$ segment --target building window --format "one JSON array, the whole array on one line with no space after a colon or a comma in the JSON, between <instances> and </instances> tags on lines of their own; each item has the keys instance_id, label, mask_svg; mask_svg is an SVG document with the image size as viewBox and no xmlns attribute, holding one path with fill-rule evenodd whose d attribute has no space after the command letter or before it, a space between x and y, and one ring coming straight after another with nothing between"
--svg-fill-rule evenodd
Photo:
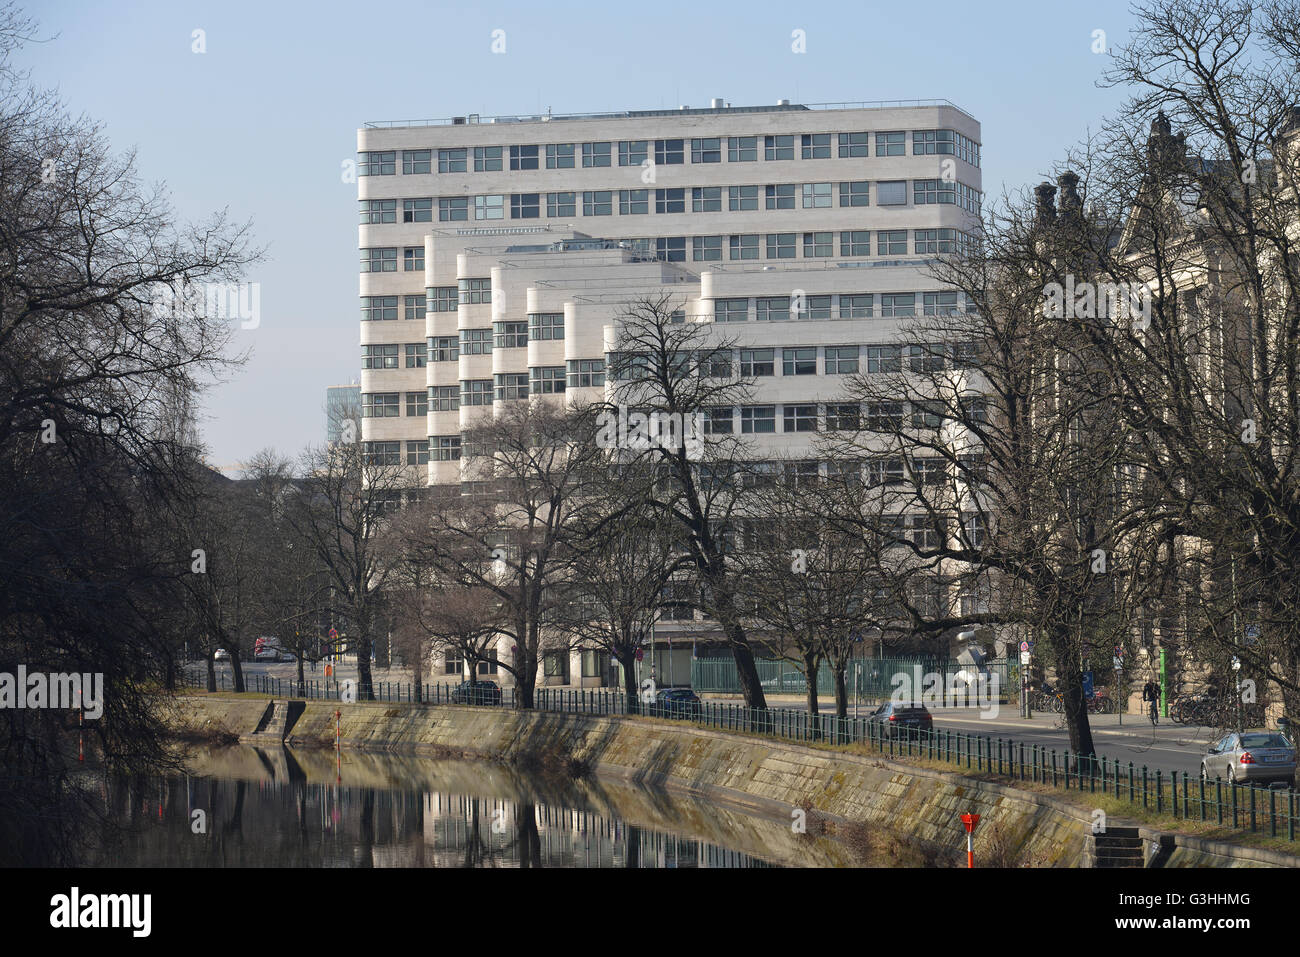
<instances>
[{"instance_id":1,"label":"building window","mask_svg":"<svg viewBox=\"0 0 1300 957\"><path fill-rule=\"evenodd\" d=\"M567 384L568 388L600 387L605 385L605 359L600 359L567 360Z\"/></svg>"},{"instance_id":2,"label":"building window","mask_svg":"<svg viewBox=\"0 0 1300 957\"><path fill-rule=\"evenodd\" d=\"M396 466L401 464L401 441L371 441L363 444L363 454L366 466Z\"/></svg>"},{"instance_id":3,"label":"building window","mask_svg":"<svg viewBox=\"0 0 1300 957\"><path fill-rule=\"evenodd\" d=\"M877 235L877 251L879 255L905 255L907 251L907 230L878 230Z\"/></svg>"},{"instance_id":4,"label":"building window","mask_svg":"<svg viewBox=\"0 0 1300 957\"><path fill-rule=\"evenodd\" d=\"M865 207L869 205L869 182L865 181L839 182L839 206L844 207Z\"/></svg>"},{"instance_id":5,"label":"building window","mask_svg":"<svg viewBox=\"0 0 1300 957\"><path fill-rule=\"evenodd\" d=\"M418 343L404 343L405 368L425 368L427 360L427 346L425 342Z\"/></svg>"},{"instance_id":6,"label":"building window","mask_svg":"<svg viewBox=\"0 0 1300 957\"><path fill-rule=\"evenodd\" d=\"M475 279L462 279L458 281L459 299L459 304L485 304L491 302L491 278L477 278Z\"/></svg>"},{"instance_id":7,"label":"building window","mask_svg":"<svg viewBox=\"0 0 1300 957\"><path fill-rule=\"evenodd\" d=\"M362 321L396 320L398 313L398 296L370 296L361 298L361 317Z\"/></svg>"},{"instance_id":8,"label":"building window","mask_svg":"<svg viewBox=\"0 0 1300 957\"><path fill-rule=\"evenodd\" d=\"M468 217L468 197L440 197L438 201L439 211L439 221L466 221Z\"/></svg>"},{"instance_id":9,"label":"building window","mask_svg":"<svg viewBox=\"0 0 1300 957\"><path fill-rule=\"evenodd\" d=\"M775 350L771 348L763 348L759 349L740 349L740 376L744 378L773 376L775 365Z\"/></svg>"},{"instance_id":10,"label":"building window","mask_svg":"<svg viewBox=\"0 0 1300 957\"><path fill-rule=\"evenodd\" d=\"M396 223L396 200L361 200L360 205L360 221L361 225L373 224Z\"/></svg>"},{"instance_id":11,"label":"building window","mask_svg":"<svg viewBox=\"0 0 1300 957\"><path fill-rule=\"evenodd\" d=\"M748 320L748 298L715 299L714 306L715 322L739 322Z\"/></svg>"},{"instance_id":12,"label":"building window","mask_svg":"<svg viewBox=\"0 0 1300 957\"><path fill-rule=\"evenodd\" d=\"M913 180L913 205L936 204L956 204L956 182L945 182L939 179Z\"/></svg>"},{"instance_id":13,"label":"building window","mask_svg":"<svg viewBox=\"0 0 1300 957\"><path fill-rule=\"evenodd\" d=\"M728 137L728 162L757 162L757 136L746 136L742 137Z\"/></svg>"},{"instance_id":14,"label":"building window","mask_svg":"<svg viewBox=\"0 0 1300 957\"><path fill-rule=\"evenodd\" d=\"M503 220L505 216L505 196L500 194L474 196L475 220Z\"/></svg>"},{"instance_id":15,"label":"building window","mask_svg":"<svg viewBox=\"0 0 1300 957\"><path fill-rule=\"evenodd\" d=\"M869 318L873 316L873 294L860 294L856 295L839 295L839 315L841 319L862 318Z\"/></svg>"},{"instance_id":16,"label":"building window","mask_svg":"<svg viewBox=\"0 0 1300 957\"><path fill-rule=\"evenodd\" d=\"M575 168L575 144L547 144L546 149L546 169L570 169Z\"/></svg>"},{"instance_id":17,"label":"building window","mask_svg":"<svg viewBox=\"0 0 1300 957\"><path fill-rule=\"evenodd\" d=\"M448 336L430 337L426 341L427 362L446 362L458 360L459 355L459 338Z\"/></svg>"},{"instance_id":18,"label":"building window","mask_svg":"<svg viewBox=\"0 0 1300 957\"><path fill-rule=\"evenodd\" d=\"M429 442L429 450L430 458L434 461L455 461L461 458L461 438L458 434L451 436L431 436Z\"/></svg>"},{"instance_id":19,"label":"building window","mask_svg":"<svg viewBox=\"0 0 1300 957\"><path fill-rule=\"evenodd\" d=\"M456 312L459 299L456 286L440 286L438 287L426 287L426 311L441 312Z\"/></svg>"},{"instance_id":20,"label":"building window","mask_svg":"<svg viewBox=\"0 0 1300 957\"><path fill-rule=\"evenodd\" d=\"M864 257L870 255L870 231L864 230L855 230L853 231L841 231L840 236L840 256L845 257Z\"/></svg>"},{"instance_id":21,"label":"building window","mask_svg":"<svg viewBox=\"0 0 1300 957\"><path fill-rule=\"evenodd\" d=\"M783 376L810 375L816 375L817 369L817 351L815 347L783 348Z\"/></svg>"},{"instance_id":22,"label":"building window","mask_svg":"<svg viewBox=\"0 0 1300 957\"><path fill-rule=\"evenodd\" d=\"M395 175L396 171L396 151L373 151L359 153L360 162L358 168L358 174L362 176Z\"/></svg>"},{"instance_id":23,"label":"building window","mask_svg":"<svg viewBox=\"0 0 1300 957\"><path fill-rule=\"evenodd\" d=\"M648 157L649 143L643 139L639 141L619 141L618 148L619 166L641 166Z\"/></svg>"},{"instance_id":24,"label":"building window","mask_svg":"<svg viewBox=\"0 0 1300 957\"><path fill-rule=\"evenodd\" d=\"M527 373L494 374L494 395L496 401L504 401L528 398L529 394L529 378Z\"/></svg>"},{"instance_id":25,"label":"building window","mask_svg":"<svg viewBox=\"0 0 1300 957\"><path fill-rule=\"evenodd\" d=\"M904 179L899 181L884 181L877 183L877 206L902 206L907 204L907 183Z\"/></svg>"},{"instance_id":26,"label":"building window","mask_svg":"<svg viewBox=\"0 0 1300 957\"><path fill-rule=\"evenodd\" d=\"M582 164L584 168L598 168L611 166L611 142L592 142L582 144Z\"/></svg>"},{"instance_id":27,"label":"building window","mask_svg":"<svg viewBox=\"0 0 1300 957\"><path fill-rule=\"evenodd\" d=\"M576 217L576 192L556 192L546 194L547 210L547 217Z\"/></svg>"},{"instance_id":28,"label":"building window","mask_svg":"<svg viewBox=\"0 0 1300 957\"><path fill-rule=\"evenodd\" d=\"M770 210L777 209L795 209L795 184L790 184L767 185L765 189L766 201L766 208Z\"/></svg>"},{"instance_id":29,"label":"building window","mask_svg":"<svg viewBox=\"0 0 1300 957\"><path fill-rule=\"evenodd\" d=\"M547 313L545 314L532 314L528 315L529 336L530 340L535 341L564 340L564 317L562 313Z\"/></svg>"},{"instance_id":30,"label":"building window","mask_svg":"<svg viewBox=\"0 0 1300 957\"><path fill-rule=\"evenodd\" d=\"M372 345L363 345L361 349L363 369L398 369L398 344L374 344Z\"/></svg>"},{"instance_id":31,"label":"building window","mask_svg":"<svg viewBox=\"0 0 1300 957\"><path fill-rule=\"evenodd\" d=\"M461 380L460 384L461 390L460 403L461 407L491 405L493 401L493 382L490 378L481 380Z\"/></svg>"},{"instance_id":32,"label":"building window","mask_svg":"<svg viewBox=\"0 0 1300 957\"><path fill-rule=\"evenodd\" d=\"M829 232L803 233L804 257L833 257L834 241L833 243L834 232Z\"/></svg>"},{"instance_id":33,"label":"building window","mask_svg":"<svg viewBox=\"0 0 1300 957\"><path fill-rule=\"evenodd\" d=\"M650 191L646 189L638 189L634 190L619 190L619 211L621 215L632 215L649 214L649 199Z\"/></svg>"},{"instance_id":34,"label":"building window","mask_svg":"<svg viewBox=\"0 0 1300 957\"><path fill-rule=\"evenodd\" d=\"M656 213L681 213L685 211L685 191L683 187L674 189L656 189Z\"/></svg>"},{"instance_id":35,"label":"building window","mask_svg":"<svg viewBox=\"0 0 1300 957\"><path fill-rule=\"evenodd\" d=\"M438 167L439 173L466 172L467 150L463 148L455 148L453 149L438 149Z\"/></svg>"},{"instance_id":36,"label":"building window","mask_svg":"<svg viewBox=\"0 0 1300 957\"><path fill-rule=\"evenodd\" d=\"M756 301L756 317L758 321L788 321L790 317L789 311L790 305L790 297L758 297Z\"/></svg>"},{"instance_id":37,"label":"building window","mask_svg":"<svg viewBox=\"0 0 1300 957\"><path fill-rule=\"evenodd\" d=\"M764 138L765 148L765 160L771 161L776 160L794 160L794 135L768 135Z\"/></svg>"},{"instance_id":38,"label":"building window","mask_svg":"<svg viewBox=\"0 0 1300 957\"><path fill-rule=\"evenodd\" d=\"M733 433L734 425L734 412L731 407L724 408L712 408L705 410L704 431L705 435L729 435Z\"/></svg>"},{"instance_id":39,"label":"building window","mask_svg":"<svg viewBox=\"0 0 1300 957\"><path fill-rule=\"evenodd\" d=\"M698 236L692 238L692 261L720 261L722 257L722 236Z\"/></svg>"},{"instance_id":40,"label":"building window","mask_svg":"<svg viewBox=\"0 0 1300 957\"><path fill-rule=\"evenodd\" d=\"M856 132L852 133L838 133L838 154L840 158L865 157L869 155L869 144L868 140L869 134L865 132Z\"/></svg>"},{"instance_id":41,"label":"building window","mask_svg":"<svg viewBox=\"0 0 1300 957\"><path fill-rule=\"evenodd\" d=\"M460 329L460 339L459 348L461 356L472 355L489 355L492 350L492 331L489 327L484 329Z\"/></svg>"},{"instance_id":42,"label":"building window","mask_svg":"<svg viewBox=\"0 0 1300 957\"><path fill-rule=\"evenodd\" d=\"M802 185L802 208L830 208L832 204L832 183L810 183Z\"/></svg>"},{"instance_id":43,"label":"building window","mask_svg":"<svg viewBox=\"0 0 1300 957\"><path fill-rule=\"evenodd\" d=\"M516 321L498 321L493 323L494 349L517 348L526 347L528 339L528 322Z\"/></svg>"},{"instance_id":44,"label":"building window","mask_svg":"<svg viewBox=\"0 0 1300 957\"><path fill-rule=\"evenodd\" d=\"M865 349L867 360L867 373L897 373L901 371L901 347L896 345L888 345L884 346L869 346Z\"/></svg>"},{"instance_id":45,"label":"building window","mask_svg":"<svg viewBox=\"0 0 1300 957\"><path fill-rule=\"evenodd\" d=\"M932 316L954 316L959 314L957 296L957 291L945 291L943 292L930 292L922 294L923 304L923 315Z\"/></svg>"},{"instance_id":46,"label":"building window","mask_svg":"<svg viewBox=\"0 0 1300 957\"><path fill-rule=\"evenodd\" d=\"M729 236L729 255L731 260L755 260L759 258L759 247L760 236L756 234L742 234Z\"/></svg>"},{"instance_id":47,"label":"building window","mask_svg":"<svg viewBox=\"0 0 1300 957\"><path fill-rule=\"evenodd\" d=\"M827 295L805 296L793 298L791 311L793 318L798 319L820 320L832 318L832 296Z\"/></svg>"},{"instance_id":48,"label":"building window","mask_svg":"<svg viewBox=\"0 0 1300 957\"><path fill-rule=\"evenodd\" d=\"M721 201L722 187L694 187L692 191L692 211L696 213L721 211Z\"/></svg>"},{"instance_id":49,"label":"building window","mask_svg":"<svg viewBox=\"0 0 1300 957\"><path fill-rule=\"evenodd\" d=\"M851 346L825 347L825 374L830 375L842 375L857 374L859 370L859 346Z\"/></svg>"},{"instance_id":50,"label":"building window","mask_svg":"<svg viewBox=\"0 0 1300 957\"><path fill-rule=\"evenodd\" d=\"M905 143L906 133L899 131L893 132L875 132L876 156L905 156Z\"/></svg>"},{"instance_id":51,"label":"building window","mask_svg":"<svg viewBox=\"0 0 1300 957\"><path fill-rule=\"evenodd\" d=\"M954 130L913 131L913 155L954 155L975 167L979 167L979 145Z\"/></svg>"},{"instance_id":52,"label":"building window","mask_svg":"<svg viewBox=\"0 0 1300 957\"><path fill-rule=\"evenodd\" d=\"M758 210L758 186L728 186L729 210L734 211Z\"/></svg>"},{"instance_id":53,"label":"building window","mask_svg":"<svg viewBox=\"0 0 1300 957\"><path fill-rule=\"evenodd\" d=\"M914 237L915 253L920 254L934 254L953 253L958 251L958 231L954 229L928 229L914 231Z\"/></svg>"},{"instance_id":54,"label":"building window","mask_svg":"<svg viewBox=\"0 0 1300 957\"><path fill-rule=\"evenodd\" d=\"M939 402L926 401L911 403L911 424L913 428L934 430L940 428L943 420L942 406ZM914 460L914 471L918 472L930 467L934 459L927 459L919 458Z\"/></svg>"},{"instance_id":55,"label":"building window","mask_svg":"<svg viewBox=\"0 0 1300 957\"><path fill-rule=\"evenodd\" d=\"M723 379L729 379L732 375L733 355L731 349L716 349L708 351L703 351L697 354L697 368L700 376L704 378Z\"/></svg>"},{"instance_id":56,"label":"building window","mask_svg":"<svg viewBox=\"0 0 1300 957\"><path fill-rule=\"evenodd\" d=\"M429 387L429 405L432 411L455 411L459 409L460 390L457 385ZM456 446L459 448L459 441Z\"/></svg>"},{"instance_id":57,"label":"building window","mask_svg":"<svg viewBox=\"0 0 1300 957\"><path fill-rule=\"evenodd\" d=\"M444 674L449 675L464 675L464 659L458 651L449 648L444 654Z\"/></svg>"},{"instance_id":58,"label":"building window","mask_svg":"<svg viewBox=\"0 0 1300 957\"><path fill-rule=\"evenodd\" d=\"M866 415L866 426L868 430L880 432L893 431L902 427L904 408L902 402L874 402L867 404Z\"/></svg>"},{"instance_id":59,"label":"building window","mask_svg":"<svg viewBox=\"0 0 1300 957\"><path fill-rule=\"evenodd\" d=\"M831 158L831 133L821 134L802 134L802 159Z\"/></svg>"},{"instance_id":60,"label":"building window","mask_svg":"<svg viewBox=\"0 0 1300 957\"><path fill-rule=\"evenodd\" d=\"M540 193L526 193L524 194L512 194L510 198L511 204L511 219L540 218Z\"/></svg>"},{"instance_id":61,"label":"building window","mask_svg":"<svg viewBox=\"0 0 1300 957\"><path fill-rule=\"evenodd\" d=\"M427 439L422 440L408 440L406 444L407 446L407 454L406 463L409 465L425 465L429 460L429 443Z\"/></svg>"},{"instance_id":62,"label":"building window","mask_svg":"<svg viewBox=\"0 0 1300 957\"><path fill-rule=\"evenodd\" d=\"M679 165L684 163L684 139L663 139L655 141L655 165Z\"/></svg>"},{"instance_id":63,"label":"building window","mask_svg":"<svg viewBox=\"0 0 1300 957\"><path fill-rule=\"evenodd\" d=\"M775 434L775 416L776 408L773 404L764 406L749 406L741 407L741 434Z\"/></svg>"},{"instance_id":64,"label":"building window","mask_svg":"<svg viewBox=\"0 0 1300 957\"><path fill-rule=\"evenodd\" d=\"M404 266L404 271L423 271L425 267L424 250L423 246L416 247L405 247L403 256Z\"/></svg>"},{"instance_id":65,"label":"building window","mask_svg":"<svg viewBox=\"0 0 1300 957\"><path fill-rule=\"evenodd\" d=\"M474 168L475 172L494 171L503 171L503 148L499 146L474 147Z\"/></svg>"},{"instance_id":66,"label":"building window","mask_svg":"<svg viewBox=\"0 0 1300 957\"><path fill-rule=\"evenodd\" d=\"M539 148L535 145L529 146L509 146L510 170L537 170L539 166Z\"/></svg>"},{"instance_id":67,"label":"building window","mask_svg":"<svg viewBox=\"0 0 1300 957\"><path fill-rule=\"evenodd\" d=\"M860 406L856 403L833 403L826 406L826 431L856 431L860 429L861 419Z\"/></svg>"},{"instance_id":68,"label":"building window","mask_svg":"<svg viewBox=\"0 0 1300 957\"><path fill-rule=\"evenodd\" d=\"M915 293L905 294L881 294L881 318L915 316Z\"/></svg>"},{"instance_id":69,"label":"building window","mask_svg":"<svg viewBox=\"0 0 1300 957\"><path fill-rule=\"evenodd\" d=\"M691 143L691 163L721 163L721 138L715 137L713 138L692 138Z\"/></svg>"},{"instance_id":70,"label":"building window","mask_svg":"<svg viewBox=\"0 0 1300 957\"><path fill-rule=\"evenodd\" d=\"M569 653L565 651L543 651L543 672L545 678L561 678L561 683L565 684L569 683Z\"/></svg>"},{"instance_id":71,"label":"building window","mask_svg":"<svg viewBox=\"0 0 1300 957\"><path fill-rule=\"evenodd\" d=\"M948 347L944 344L914 344L908 347L909 367L912 372L932 372L943 371L947 364Z\"/></svg>"},{"instance_id":72,"label":"building window","mask_svg":"<svg viewBox=\"0 0 1300 957\"><path fill-rule=\"evenodd\" d=\"M783 411L783 431L787 433L818 431L818 408L816 404L806 405L785 405Z\"/></svg>"},{"instance_id":73,"label":"building window","mask_svg":"<svg viewBox=\"0 0 1300 957\"><path fill-rule=\"evenodd\" d=\"M612 214L612 201L613 193L610 189L602 191L583 191L583 216L608 216Z\"/></svg>"},{"instance_id":74,"label":"building window","mask_svg":"<svg viewBox=\"0 0 1300 957\"><path fill-rule=\"evenodd\" d=\"M396 417L400 415L399 393L366 393L362 395L362 417Z\"/></svg>"},{"instance_id":75,"label":"building window","mask_svg":"<svg viewBox=\"0 0 1300 957\"><path fill-rule=\"evenodd\" d=\"M426 416L428 413L428 393L426 388L419 391L406 392L406 415L411 417L416 416Z\"/></svg>"},{"instance_id":76,"label":"building window","mask_svg":"<svg viewBox=\"0 0 1300 957\"><path fill-rule=\"evenodd\" d=\"M403 200L403 222L407 223L418 222L431 222L433 215L433 202L431 197L421 199L409 199Z\"/></svg>"},{"instance_id":77,"label":"building window","mask_svg":"<svg viewBox=\"0 0 1300 957\"><path fill-rule=\"evenodd\" d=\"M564 366L557 366L553 367L533 367L529 369L530 386L532 394L559 394L565 392L566 382L566 371Z\"/></svg>"},{"instance_id":78,"label":"building window","mask_svg":"<svg viewBox=\"0 0 1300 957\"><path fill-rule=\"evenodd\" d=\"M779 234L766 234L767 259L794 259L796 252L796 233L781 233Z\"/></svg>"},{"instance_id":79,"label":"building window","mask_svg":"<svg viewBox=\"0 0 1300 957\"><path fill-rule=\"evenodd\" d=\"M659 260L669 262L681 262L686 260L686 237L663 237L655 240L656 246L656 256Z\"/></svg>"},{"instance_id":80,"label":"building window","mask_svg":"<svg viewBox=\"0 0 1300 957\"><path fill-rule=\"evenodd\" d=\"M361 250L360 272L397 272L397 248L370 248Z\"/></svg>"}]
</instances>

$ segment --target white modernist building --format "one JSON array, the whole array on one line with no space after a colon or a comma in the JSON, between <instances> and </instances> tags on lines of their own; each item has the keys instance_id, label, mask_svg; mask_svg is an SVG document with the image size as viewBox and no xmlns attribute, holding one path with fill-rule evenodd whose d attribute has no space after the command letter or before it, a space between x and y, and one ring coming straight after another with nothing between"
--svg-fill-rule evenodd
<instances>
[{"instance_id":1,"label":"white modernist building","mask_svg":"<svg viewBox=\"0 0 1300 957\"><path fill-rule=\"evenodd\" d=\"M628 301L670 291L690 318L727 324L738 371L755 382L748 405L733 410L731 429L754 440L756 458L798 459L824 427L846 374L896 370L906 343L900 333L912 316L947 313L964 305L927 274L927 261L958 248L975 231L981 194L980 125L972 116L947 101L734 107L716 99L708 109L511 117L468 116L411 123L370 123L358 131L362 442L376 459L418 467L430 485L460 482L461 432L475 419L514 399L546 393L591 400L603 396L611 328ZM583 659L571 683L610 683L607 663ZM689 620L672 625L685 637L673 666L689 671ZM570 681L567 665L547 666L550 683Z\"/></svg>"}]
</instances>

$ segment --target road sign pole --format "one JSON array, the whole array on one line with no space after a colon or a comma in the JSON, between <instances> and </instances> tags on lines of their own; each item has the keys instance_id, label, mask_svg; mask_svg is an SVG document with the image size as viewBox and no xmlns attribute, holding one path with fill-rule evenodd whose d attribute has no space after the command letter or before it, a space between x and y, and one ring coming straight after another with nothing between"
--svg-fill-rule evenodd
<instances>
[{"instance_id":1,"label":"road sign pole","mask_svg":"<svg viewBox=\"0 0 1300 957\"><path fill-rule=\"evenodd\" d=\"M960 819L964 826L967 834L967 851L968 869L973 869L973 832L980 819L980 815L971 813L966 813L961 815Z\"/></svg>"}]
</instances>

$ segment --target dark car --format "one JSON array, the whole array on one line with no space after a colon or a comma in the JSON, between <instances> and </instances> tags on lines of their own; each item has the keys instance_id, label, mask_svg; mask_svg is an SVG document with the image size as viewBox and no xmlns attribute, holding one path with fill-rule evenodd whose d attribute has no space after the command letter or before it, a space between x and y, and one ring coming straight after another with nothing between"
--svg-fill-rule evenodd
<instances>
[{"instance_id":1,"label":"dark car","mask_svg":"<svg viewBox=\"0 0 1300 957\"><path fill-rule=\"evenodd\" d=\"M502 705L502 689L493 681L478 681L474 683L463 682L452 690L450 698L451 703L483 705Z\"/></svg>"},{"instance_id":2,"label":"dark car","mask_svg":"<svg viewBox=\"0 0 1300 957\"><path fill-rule=\"evenodd\" d=\"M882 705L867 718L869 722L881 724L882 736L892 738L904 737L922 732L932 731L932 716L923 704L918 702L899 703L890 701Z\"/></svg>"},{"instance_id":3,"label":"dark car","mask_svg":"<svg viewBox=\"0 0 1300 957\"><path fill-rule=\"evenodd\" d=\"M657 692L655 700L650 707L650 715L674 718L695 718L701 714L701 701L691 688L667 688Z\"/></svg>"}]
</instances>

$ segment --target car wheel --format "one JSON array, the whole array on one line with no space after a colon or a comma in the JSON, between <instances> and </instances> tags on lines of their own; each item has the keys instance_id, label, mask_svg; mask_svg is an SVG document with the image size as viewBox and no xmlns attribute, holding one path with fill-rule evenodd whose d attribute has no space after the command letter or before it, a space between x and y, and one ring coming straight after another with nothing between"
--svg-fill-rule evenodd
<instances>
[{"instance_id":1,"label":"car wheel","mask_svg":"<svg viewBox=\"0 0 1300 957\"><path fill-rule=\"evenodd\" d=\"M1227 781L1230 785L1236 784L1235 773L1230 765L1227 770Z\"/></svg>"},{"instance_id":2,"label":"car wheel","mask_svg":"<svg viewBox=\"0 0 1300 957\"><path fill-rule=\"evenodd\" d=\"M1203 763L1200 768L1201 776L1201 780L1208 783L1210 779L1207 766Z\"/></svg>"}]
</instances>

